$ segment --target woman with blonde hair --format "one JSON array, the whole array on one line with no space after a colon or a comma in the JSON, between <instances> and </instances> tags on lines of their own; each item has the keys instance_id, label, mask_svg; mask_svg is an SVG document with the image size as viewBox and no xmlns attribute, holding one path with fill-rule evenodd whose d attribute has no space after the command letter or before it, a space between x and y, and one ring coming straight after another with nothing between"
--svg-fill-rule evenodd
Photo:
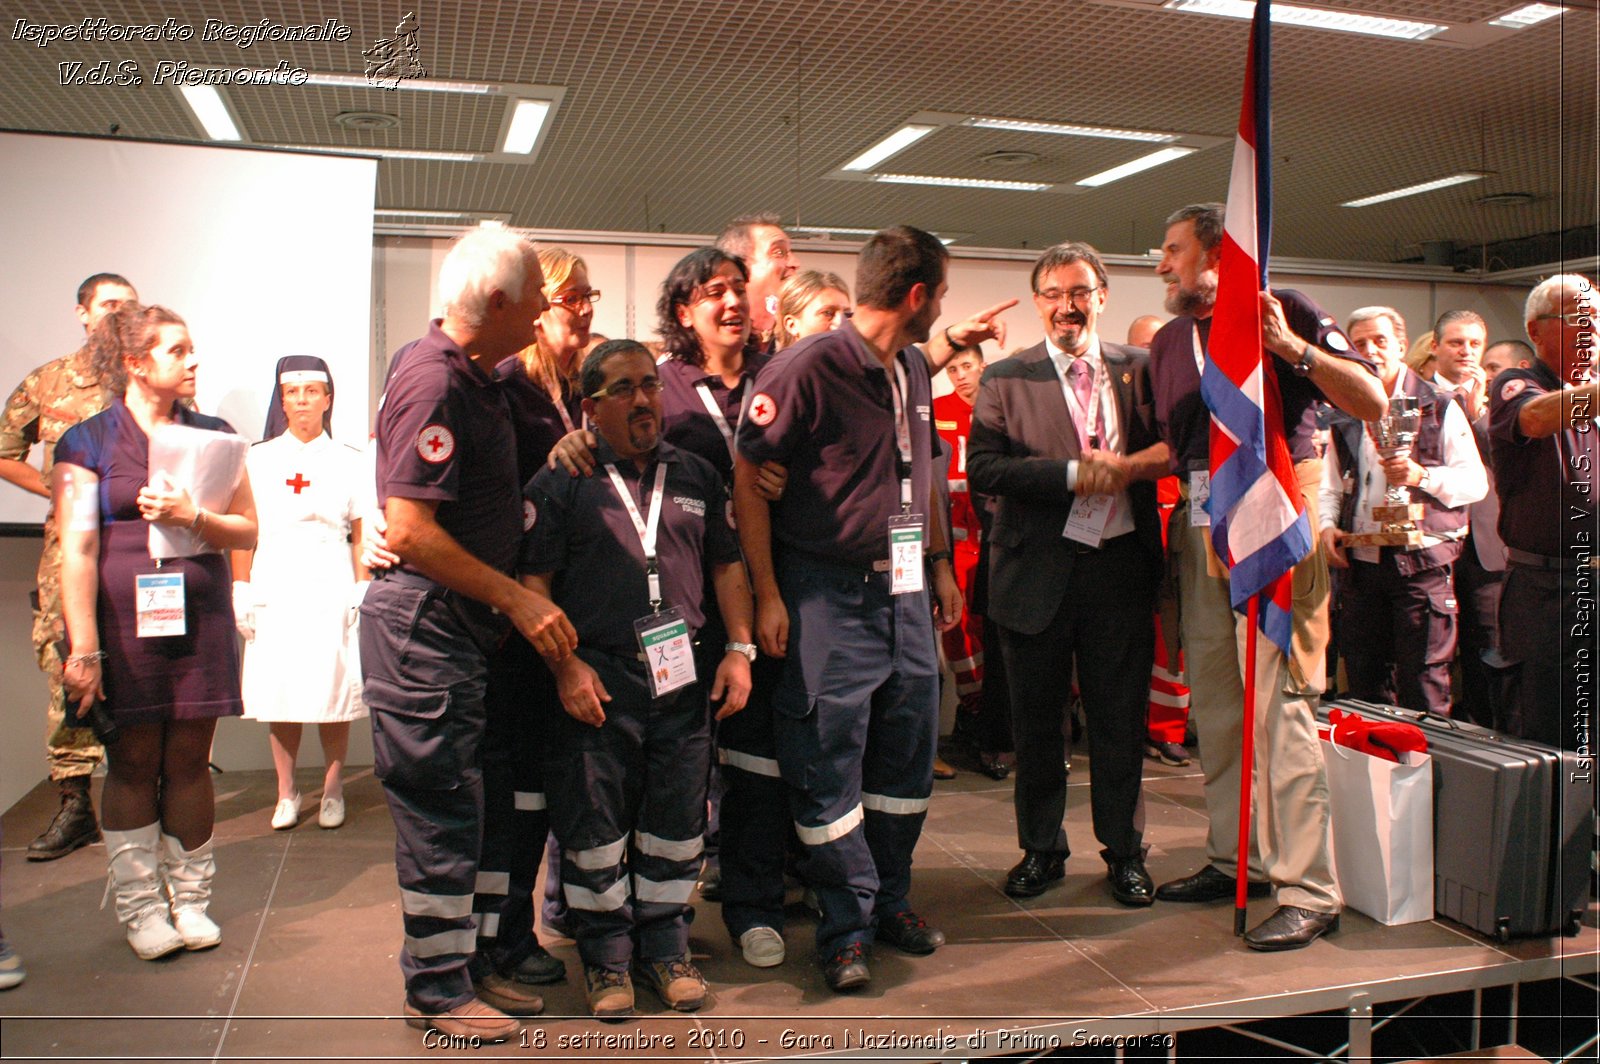
<instances>
[{"instance_id":1,"label":"woman with blonde hair","mask_svg":"<svg viewBox=\"0 0 1600 1064\"><path fill-rule=\"evenodd\" d=\"M835 273L808 269L798 272L785 281L779 294L776 328L777 348L781 349L813 333L837 329L852 314L848 285Z\"/></svg>"},{"instance_id":2,"label":"woman with blonde hair","mask_svg":"<svg viewBox=\"0 0 1600 1064\"><path fill-rule=\"evenodd\" d=\"M1430 380L1434 377L1436 359L1435 354L1435 332L1429 331L1418 337L1409 347L1403 359L1404 364L1425 380Z\"/></svg>"}]
</instances>

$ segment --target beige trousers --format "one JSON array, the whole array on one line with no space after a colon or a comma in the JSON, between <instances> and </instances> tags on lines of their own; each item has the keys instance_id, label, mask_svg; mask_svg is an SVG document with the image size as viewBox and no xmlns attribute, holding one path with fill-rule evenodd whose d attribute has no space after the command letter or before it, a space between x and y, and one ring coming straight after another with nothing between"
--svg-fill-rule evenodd
<instances>
[{"instance_id":1,"label":"beige trousers","mask_svg":"<svg viewBox=\"0 0 1600 1064\"><path fill-rule=\"evenodd\" d=\"M1251 879L1269 879L1277 888L1278 904L1334 913L1342 908L1330 846L1329 801L1325 768L1316 731L1315 707L1325 686L1329 585L1326 561L1318 550L1297 564L1293 578L1293 653L1287 657L1265 639L1258 639L1256 653L1252 833L1249 861ZM1169 542L1174 555L1181 620L1181 640L1192 691L1191 712L1199 742L1208 815L1207 860L1233 877L1239 852L1238 815L1242 766L1243 700L1246 618L1231 609L1227 573L1211 550L1208 527L1191 527L1187 499L1172 513ZM1321 461L1305 461L1295 467L1313 530L1317 528L1317 490L1321 477Z\"/></svg>"}]
</instances>

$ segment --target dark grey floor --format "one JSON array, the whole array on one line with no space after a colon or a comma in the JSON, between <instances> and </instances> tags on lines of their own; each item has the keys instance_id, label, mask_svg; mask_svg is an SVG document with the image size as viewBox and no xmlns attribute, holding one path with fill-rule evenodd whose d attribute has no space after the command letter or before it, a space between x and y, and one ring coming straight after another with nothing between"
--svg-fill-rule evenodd
<instances>
[{"instance_id":1,"label":"dark grey floor","mask_svg":"<svg viewBox=\"0 0 1600 1064\"><path fill-rule=\"evenodd\" d=\"M348 823L338 831L319 830L312 815L291 832L269 830L274 787L269 771L217 776L219 874L212 911L226 935L221 948L142 963L130 952L110 909L97 909L105 882L105 850L95 845L51 863L27 863L21 851L54 813L54 791L43 783L4 816L3 926L29 968L27 983L0 996L0 1052L6 1056L80 1060L187 1059L464 1059L488 1056L577 1060L742 1059L812 1054L956 1060L1071 1043L1074 1030L1102 1034L1184 1029L1240 1018L1342 1008L1358 992L1382 1002L1418 993L1596 971L1600 948L1593 909L1579 938L1524 941L1501 947L1446 921L1387 928L1349 912L1339 934L1293 954L1253 955L1232 936L1230 908L1165 905L1133 911L1112 903L1087 822L1089 765L1079 758L1072 777L1068 830L1076 848L1065 883L1026 903L1005 898L999 884L1016 854L1009 785L968 773L938 785L917 857L914 904L949 935L949 945L926 959L877 950L870 989L852 996L829 995L810 959L812 922L797 905L790 911L788 962L765 971L743 965L712 904L703 903L692 934L695 957L713 987L713 1002L695 1017L668 1013L644 991L638 1023L602 1026L586 1017L579 981L549 988L546 1016L529 1025L524 1044L458 1051L431 1047L397 1018L404 994L395 956L401 934L392 859L392 826L370 769L351 772ZM1202 860L1204 818L1198 771L1146 763L1148 863L1157 882L1186 873ZM856 1032L901 1039L862 1055ZM577 973L572 943L551 937L546 943ZM313 802L321 773L307 769L300 783ZM1271 911L1263 900L1252 904L1252 922ZM598 1037L634 1038L632 1046L595 1042Z\"/></svg>"}]
</instances>

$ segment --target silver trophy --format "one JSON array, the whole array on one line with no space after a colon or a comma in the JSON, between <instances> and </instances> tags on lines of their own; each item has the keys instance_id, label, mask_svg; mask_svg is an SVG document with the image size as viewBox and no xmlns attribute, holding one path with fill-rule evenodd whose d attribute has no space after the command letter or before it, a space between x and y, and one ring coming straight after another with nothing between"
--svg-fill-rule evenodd
<instances>
[{"instance_id":1,"label":"silver trophy","mask_svg":"<svg viewBox=\"0 0 1600 1064\"><path fill-rule=\"evenodd\" d=\"M1385 491L1385 504L1373 507L1372 515L1382 531L1355 534L1344 537L1344 543L1351 546L1370 547L1398 546L1403 547L1421 547L1422 534L1415 524L1423 516L1423 505L1412 502L1411 489L1403 484L1390 484ZM1385 460L1409 456L1420 428L1421 412L1413 397L1401 396L1389 399L1389 412L1382 418L1367 423L1367 429L1380 456Z\"/></svg>"}]
</instances>

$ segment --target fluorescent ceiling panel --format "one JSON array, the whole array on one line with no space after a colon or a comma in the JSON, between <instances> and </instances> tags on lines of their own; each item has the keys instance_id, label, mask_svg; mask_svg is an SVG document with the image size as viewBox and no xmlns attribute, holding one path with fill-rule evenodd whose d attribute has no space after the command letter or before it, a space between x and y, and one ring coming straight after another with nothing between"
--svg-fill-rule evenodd
<instances>
[{"instance_id":1,"label":"fluorescent ceiling panel","mask_svg":"<svg viewBox=\"0 0 1600 1064\"><path fill-rule=\"evenodd\" d=\"M435 79L400 79L396 84L385 78L385 84L377 85L360 75L319 73L309 73L303 83L331 87L351 87L388 91L392 88L404 91L424 91L475 94L490 94L500 91L499 87L491 84Z\"/></svg>"},{"instance_id":2,"label":"fluorescent ceiling panel","mask_svg":"<svg viewBox=\"0 0 1600 1064\"><path fill-rule=\"evenodd\" d=\"M1470 182L1482 179L1486 174L1482 172L1462 172L1453 175L1409 186L1342 203L1344 207L1363 207Z\"/></svg>"},{"instance_id":3,"label":"fluorescent ceiling panel","mask_svg":"<svg viewBox=\"0 0 1600 1064\"><path fill-rule=\"evenodd\" d=\"M1512 29L1521 29L1534 25L1561 14L1565 9L1559 6L1533 2L1489 21L1489 25Z\"/></svg>"},{"instance_id":4,"label":"fluorescent ceiling panel","mask_svg":"<svg viewBox=\"0 0 1600 1064\"><path fill-rule=\"evenodd\" d=\"M938 127L930 125L906 125L844 165L842 169L848 171L867 171L908 147Z\"/></svg>"},{"instance_id":5,"label":"fluorescent ceiling panel","mask_svg":"<svg viewBox=\"0 0 1600 1064\"><path fill-rule=\"evenodd\" d=\"M1271 14L1272 23L1409 40L1424 40L1450 28L1444 25L1273 3ZM1254 0L1169 0L1163 7L1170 10L1251 20L1255 10Z\"/></svg>"},{"instance_id":6,"label":"fluorescent ceiling panel","mask_svg":"<svg viewBox=\"0 0 1600 1064\"><path fill-rule=\"evenodd\" d=\"M999 190L1026 191L1045 191L1053 186L1048 183L964 178L929 175L897 174L874 174L872 179L882 183L927 185L942 187L960 187Z\"/></svg>"},{"instance_id":7,"label":"fluorescent ceiling panel","mask_svg":"<svg viewBox=\"0 0 1600 1064\"><path fill-rule=\"evenodd\" d=\"M531 99L518 99L515 104L512 118L508 128L502 150L508 153L521 154L531 153L551 109L550 101Z\"/></svg>"},{"instance_id":8,"label":"fluorescent ceiling panel","mask_svg":"<svg viewBox=\"0 0 1600 1064\"><path fill-rule=\"evenodd\" d=\"M1191 154L1198 149L1186 147L1168 147L1077 181L1077 185L1087 187L1099 187Z\"/></svg>"},{"instance_id":9,"label":"fluorescent ceiling panel","mask_svg":"<svg viewBox=\"0 0 1600 1064\"><path fill-rule=\"evenodd\" d=\"M184 85L179 88L182 97L210 139L216 141L239 141L243 139L217 88L210 85Z\"/></svg>"},{"instance_id":10,"label":"fluorescent ceiling panel","mask_svg":"<svg viewBox=\"0 0 1600 1064\"><path fill-rule=\"evenodd\" d=\"M285 150L368 156L386 159L392 158L450 162L478 162L484 160L484 155L480 153L435 151L431 150L297 144L280 144L272 146Z\"/></svg>"},{"instance_id":11,"label":"fluorescent ceiling panel","mask_svg":"<svg viewBox=\"0 0 1600 1064\"><path fill-rule=\"evenodd\" d=\"M960 124L968 127L1014 131L1128 140L1156 143L1170 143L1179 139L1179 134L1166 133L1004 118L973 116Z\"/></svg>"}]
</instances>

